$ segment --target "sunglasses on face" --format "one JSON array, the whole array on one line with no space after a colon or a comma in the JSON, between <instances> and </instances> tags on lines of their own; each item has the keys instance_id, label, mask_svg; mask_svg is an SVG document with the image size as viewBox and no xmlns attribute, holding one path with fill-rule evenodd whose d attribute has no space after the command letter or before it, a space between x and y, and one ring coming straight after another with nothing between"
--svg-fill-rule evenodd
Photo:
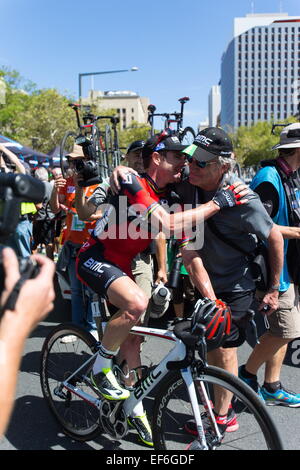
<instances>
[{"instance_id":1,"label":"sunglasses on face","mask_svg":"<svg viewBox=\"0 0 300 470\"><path fill-rule=\"evenodd\" d=\"M199 161L195 159L191 156L187 156L187 160L190 164L191 163L194 161L196 165L200 168L204 168L209 165L215 164L218 162L211 162Z\"/></svg>"}]
</instances>

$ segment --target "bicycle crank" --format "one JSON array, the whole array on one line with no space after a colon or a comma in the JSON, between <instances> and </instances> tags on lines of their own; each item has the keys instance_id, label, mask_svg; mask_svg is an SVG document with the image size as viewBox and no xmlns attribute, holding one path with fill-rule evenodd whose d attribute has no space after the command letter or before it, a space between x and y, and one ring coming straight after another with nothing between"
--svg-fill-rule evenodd
<instances>
[{"instance_id":1,"label":"bicycle crank","mask_svg":"<svg viewBox=\"0 0 300 470\"><path fill-rule=\"evenodd\" d=\"M122 407L123 403L121 402L110 402L103 399L100 406L100 421L104 431L108 433L111 436L117 439L121 439L127 434L128 430L127 418L125 413Z\"/></svg>"}]
</instances>

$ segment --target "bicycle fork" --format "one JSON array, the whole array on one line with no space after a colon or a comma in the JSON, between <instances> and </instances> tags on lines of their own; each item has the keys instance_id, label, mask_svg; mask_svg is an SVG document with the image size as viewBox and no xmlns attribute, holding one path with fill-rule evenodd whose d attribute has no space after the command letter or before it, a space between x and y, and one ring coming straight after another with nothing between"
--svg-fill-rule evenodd
<instances>
[{"instance_id":1,"label":"bicycle fork","mask_svg":"<svg viewBox=\"0 0 300 470\"><path fill-rule=\"evenodd\" d=\"M195 421L198 434L198 438L200 445L201 450L208 450L212 449L208 445L204 428L199 408L195 385L190 366L188 368L180 370L182 377L186 384ZM212 428L215 434L215 445L221 442L222 437L221 435L213 413L211 403L209 399L203 382L199 380L199 385L198 389L202 403L204 406L211 422Z\"/></svg>"}]
</instances>

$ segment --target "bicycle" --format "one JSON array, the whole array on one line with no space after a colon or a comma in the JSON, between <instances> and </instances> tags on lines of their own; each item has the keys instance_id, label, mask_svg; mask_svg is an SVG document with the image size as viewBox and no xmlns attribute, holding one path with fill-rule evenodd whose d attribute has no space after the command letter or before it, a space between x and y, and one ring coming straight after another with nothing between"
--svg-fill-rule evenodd
<instances>
[{"instance_id":1,"label":"bicycle","mask_svg":"<svg viewBox=\"0 0 300 470\"><path fill-rule=\"evenodd\" d=\"M96 184L109 177L114 167L118 165L121 159L121 154L119 148L117 126L120 118L113 116L95 116L90 112L89 107L84 107L88 110L83 114L82 118L83 124L81 121L79 111L82 105L71 103L68 105L75 111L77 124L77 132L71 131L66 132L62 140L60 147L60 164L63 177L67 177L68 163L65 156L73 149L74 143L82 146L88 152L87 159L94 162L97 166L98 180L96 176L89 184ZM97 124L101 120L110 120L113 132L113 140L110 126L106 122L104 131L100 130Z\"/></svg>"},{"instance_id":2,"label":"bicycle","mask_svg":"<svg viewBox=\"0 0 300 470\"><path fill-rule=\"evenodd\" d=\"M283 449L282 441L275 425L265 405L249 386L236 377L223 370L208 365L206 361L206 345L203 328L199 328L196 335L189 335L191 319L175 322L173 330L144 327L133 327L130 333L164 341L171 349L156 366L148 367L143 366L135 371L138 381L131 389L130 397L123 402L107 401L101 397L90 381L89 375L100 345L91 334L72 324L60 324L46 337L42 350L40 377L43 395L51 411L65 434L76 440L83 441L92 440L103 432L117 439L123 439L128 431L127 419L136 404L148 396L155 387L155 399L152 413L152 431L155 450L185 450L192 441L196 442L198 450L235 449L261 449L278 450ZM233 433L226 433L223 440L215 420L212 408L214 384L231 391L235 398L235 410L238 415L239 429ZM192 418L197 422L198 436L194 437L185 432L185 423ZM211 422L211 431L204 433L201 413L205 411ZM72 343L62 344L61 339L67 335L73 335L77 339ZM115 365L114 370L119 380L124 379L124 373L121 367ZM198 308L196 303L194 314ZM142 370L142 378L138 377Z\"/></svg>"},{"instance_id":3,"label":"bicycle","mask_svg":"<svg viewBox=\"0 0 300 470\"><path fill-rule=\"evenodd\" d=\"M155 105L150 104L147 109L148 109L148 122L151 128L150 131L150 138L155 134L154 125L154 117L165 117L164 128L165 129L169 128L176 123L176 128L173 130L178 136L181 143L188 146L192 144L195 138L195 133L192 127L186 126L188 127L183 128L183 118L184 104L191 99L188 97L184 97L177 100L180 102L181 106L180 112L168 113L155 113L156 109Z\"/></svg>"}]
</instances>

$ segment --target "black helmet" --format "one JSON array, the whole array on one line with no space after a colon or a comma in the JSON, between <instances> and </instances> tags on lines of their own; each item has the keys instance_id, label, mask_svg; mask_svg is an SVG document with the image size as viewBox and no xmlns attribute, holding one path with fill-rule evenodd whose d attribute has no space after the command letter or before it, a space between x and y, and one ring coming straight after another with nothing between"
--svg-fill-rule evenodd
<instances>
[{"instance_id":1,"label":"black helmet","mask_svg":"<svg viewBox=\"0 0 300 470\"><path fill-rule=\"evenodd\" d=\"M133 152L140 150L144 147L145 143L145 141L143 140L139 140L132 142L128 147L126 153Z\"/></svg>"},{"instance_id":2,"label":"black helmet","mask_svg":"<svg viewBox=\"0 0 300 470\"><path fill-rule=\"evenodd\" d=\"M205 298L197 301L192 319L191 328L192 333L196 331L198 325L203 325L205 328L205 335L207 346L207 350L210 351L221 346L226 336L229 335L231 327L231 314L230 307L220 300L212 300Z\"/></svg>"}]
</instances>

